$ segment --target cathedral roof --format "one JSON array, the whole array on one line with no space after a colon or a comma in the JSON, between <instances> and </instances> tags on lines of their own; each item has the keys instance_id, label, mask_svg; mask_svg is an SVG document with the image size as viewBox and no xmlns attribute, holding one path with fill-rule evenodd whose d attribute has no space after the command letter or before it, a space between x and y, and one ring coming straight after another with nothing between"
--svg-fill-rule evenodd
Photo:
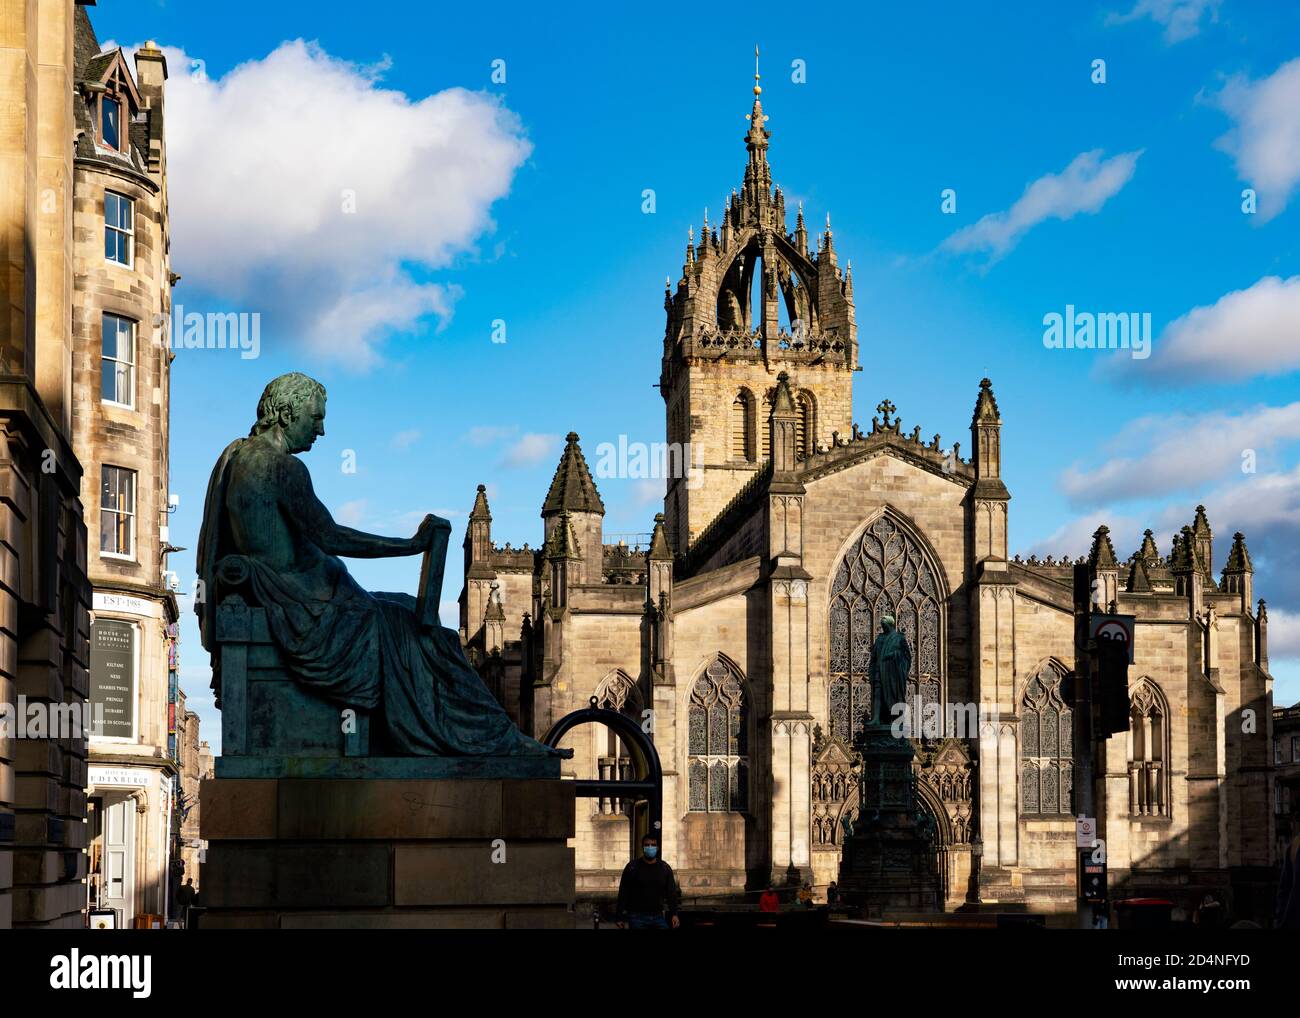
<instances>
[{"instance_id":1,"label":"cathedral roof","mask_svg":"<svg viewBox=\"0 0 1300 1018\"><path fill-rule=\"evenodd\" d=\"M579 436L574 432L570 432L542 509L543 517L562 511L586 512L604 515L605 508L597 490L579 445Z\"/></svg>"}]
</instances>

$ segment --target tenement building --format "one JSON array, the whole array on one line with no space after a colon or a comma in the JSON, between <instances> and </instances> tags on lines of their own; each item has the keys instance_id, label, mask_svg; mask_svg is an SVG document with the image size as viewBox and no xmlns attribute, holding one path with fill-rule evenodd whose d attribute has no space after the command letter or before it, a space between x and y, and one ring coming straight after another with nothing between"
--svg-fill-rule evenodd
<instances>
[{"instance_id":1,"label":"tenement building","mask_svg":"<svg viewBox=\"0 0 1300 1018\"><path fill-rule=\"evenodd\" d=\"M1188 909L1210 890L1244 913L1261 914L1274 856L1270 680L1265 609L1255 601L1251 560L1242 534L1219 546L1202 507L1162 555L1150 534L1128 559L1118 557L1103 526L1084 560L1022 559L1007 550L1011 493L1004 482L1001 409L988 378L974 385L969 449L907 426L887 398L865 428L851 420L859 353L853 283L829 225L814 232L797 208L793 225L768 160L770 134L756 84L743 180L715 221L690 234L680 277L667 291L660 388L669 450L688 448L643 552L603 540L604 506L575 434L570 434L542 508L541 543L535 548L495 544L485 490L480 486L467 527L461 622L466 647L497 696L535 736L591 699L651 724L664 769L664 849L687 895L733 895L768 883L836 878L845 828L858 809L852 750L869 705L868 656L884 615L893 615L914 649L909 701L941 712L943 728L914 733L918 801L933 823L939 898L950 910L969 900L1058 912L1076 907L1076 810L1091 806L1105 842L1113 894L1160 894ZM1090 754L1078 728L1088 646L1076 637L1081 580L1085 604L1136 617L1134 660L1128 671L1128 718ZM611 896L628 852L627 821L615 803L579 798L576 845L581 893ZM621 744L592 726L570 736L575 777L616 776L628 767ZM963 729L946 720L975 716Z\"/></svg>"},{"instance_id":2,"label":"tenement building","mask_svg":"<svg viewBox=\"0 0 1300 1018\"><path fill-rule=\"evenodd\" d=\"M120 925L131 925L137 916L166 916L171 889L178 765L177 712L177 605L168 581L168 441L171 347L168 336L172 285L164 117L165 56L149 43L129 58L121 49L102 51L84 9L78 8L75 27L74 290L72 306L73 364L71 391L74 449L86 473L88 572L94 588L90 637L90 699L103 713L89 745L89 896L92 907L116 910Z\"/></svg>"},{"instance_id":3,"label":"tenement building","mask_svg":"<svg viewBox=\"0 0 1300 1018\"><path fill-rule=\"evenodd\" d=\"M80 927L85 904L87 748L83 713L88 691L90 585L86 574L87 534L82 505L83 470L72 444L74 337L72 313L74 282L74 6L71 0L22 0L5 5L0 25L0 243L3 307L0 317L0 623L0 778L0 927Z\"/></svg>"}]
</instances>

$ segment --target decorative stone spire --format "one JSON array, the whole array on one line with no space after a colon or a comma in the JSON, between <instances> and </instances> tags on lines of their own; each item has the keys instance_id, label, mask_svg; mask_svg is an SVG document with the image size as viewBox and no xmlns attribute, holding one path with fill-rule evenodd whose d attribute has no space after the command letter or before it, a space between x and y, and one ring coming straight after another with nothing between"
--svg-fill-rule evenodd
<instances>
[{"instance_id":1,"label":"decorative stone spire","mask_svg":"<svg viewBox=\"0 0 1300 1018\"><path fill-rule=\"evenodd\" d=\"M578 559L582 557L570 512L566 509L561 511L555 526L544 547L544 555L549 560L569 559Z\"/></svg>"},{"instance_id":2,"label":"decorative stone spire","mask_svg":"<svg viewBox=\"0 0 1300 1018\"><path fill-rule=\"evenodd\" d=\"M755 45L755 70L753 91L754 97L752 110L746 119L750 121L750 127L745 139L751 158L751 165L758 163L765 163L765 153L771 133L763 125L768 118L764 115L761 103L761 94L760 77L758 65L759 47Z\"/></svg>"},{"instance_id":3,"label":"decorative stone spire","mask_svg":"<svg viewBox=\"0 0 1300 1018\"><path fill-rule=\"evenodd\" d=\"M976 471L978 493L981 498L1008 500L1010 496L1001 478L1000 459L1000 436L1001 422L1000 413L990 379L982 378L972 416L971 429L973 454L972 461ZM1005 515L1005 504L1001 510Z\"/></svg>"},{"instance_id":4,"label":"decorative stone spire","mask_svg":"<svg viewBox=\"0 0 1300 1018\"><path fill-rule=\"evenodd\" d=\"M1253 572L1253 565L1242 532L1238 531L1233 536L1233 542L1223 572L1228 573L1244 573Z\"/></svg>"},{"instance_id":5,"label":"decorative stone spire","mask_svg":"<svg viewBox=\"0 0 1300 1018\"><path fill-rule=\"evenodd\" d=\"M1205 575L1210 587L1214 586L1211 573L1212 567L1212 545L1213 535L1203 505L1197 505L1192 530L1194 538L1193 550L1195 555L1196 567Z\"/></svg>"},{"instance_id":6,"label":"decorative stone spire","mask_svg":"<svg viewBox=\"0 0 1300 1018\"><path fill-rule=\"evenodd\" d=\"M999 409L992 388L991 380L985 376L980 382L980 387L972 418L972 427L982 423L1001 424Z\"/></svg>"},{"instance_id":7,"label":"decorative stone spire","mask_svg":"<svg viewBox=\"0 0 1300 1018\"><path fill-rule=\"evenodd\" d=\"M1160 560L1160 556L1154 538L1153 531L1147 528L1144 532L1144 538L1140 549L1138 553L1139 557L1147 564L1157 564Z\"/></svg>"},{"instance_id":8,"label":"decorative stone spire","mask_svg":"<svg viewBox=\"0 0 1300 1018\"><path fill-rule=\"evenodd\" d=\"M491 521L491 516L486 495L486 486L483 484L478 484L475 499L470 516L471 520L485 519Z\"/></svg>"},{"instance_id":9,"label":"decorative stone spire","mask_svg":"<svg viewBox=\"0 0 1300 1018\"><path fill-rule=\"evenodd\" d=\"M769 424L770 430L770 445L774 475L792 473L797 467L797 423L798 417L787 373L783 371L778 375Z\"/></svg>"},{"instance_id":10,"label":"decorative stone spire","mask_svg":"<svg viewBox=\"0 0 1300 1018\"><path fill-rule=\"evenodd\" d=\"M673 554L668 542L665 529L665 517L663 513L657 513L654 519L654 525L648 555L649 561L672 561Z\"/></svg>"},{"instance_id":11,"label":"decorative stone spire","mask_svg":"<svg viewBox=\"0 0 1300 1018\"><path fill-rule=\"evenodd\" d=\"M573 431L566 436L566 446L562 454L542 509L542 516L545 517L566 511L593 513L604 516L605 508L597 490L579 445L579 436Z\"/></svg>"},{"instance_id":12,"label":"decorative stone spire","mask_svg":"<svg viewBox=\"0 0 1300 1018\"><path fill-rule=\"evenodd\" d=\"M485 485L478 485L463 544L466 572L468 577L478 579L488 579L496 577L491 565L491 525L492 519L487 501Z\"/></svg>"},{"instance_id":13,"label":"decorative stone spire","mask_svg":"<svg viewBox=\"0 0 1300 1018\"><path fill-rule=\"evenodd\" d=\"M1093 610L1100 612L1115 611L1117 607L1119 571L1119 566L1107 526L1101 524L1094 533L1093 540L1087 559L1088 572L1092 581L1090 599Z\"/></svg>"},{"instance_id":14,"label":"decorative stone spire","mask_svg":"<svg viewBox=\"0 0 1300 1018\"><path fill-rule=\"evenodd\" d=\"M1249 612L1252 604L1253 594L1253 565L1242 533L1238 531L1233 535L1233 541L1222 572L1222 592L1237 595L1241 598L1242 612Z\"/></svg>"},{"instance_id":15,"label":"decorative stone spire","mask_svg":"<svg viewBox=\"0 0 1300 1018\"><path fill-rule=\"evenodd\" d=\"M1261 598L1258 602L1258 608L1255 627L1255 662L1262 669L1268 671L1268 615L1265 600Z\"/></svg>"},{"instance_id":16,"label":"decorative stone spire","mask_svg":"<svg viewBox=\"0 0 1300 1018\"><path fill-rule=\"evenodd\" d=\"M1114 569L1118 567L1118 563L1110 536L1109 528L1105 525L1100 525L1093 535L1093 541L1088 558L1088 563L1094 570L1103 569Z\"/></svg>"}]
</instances>

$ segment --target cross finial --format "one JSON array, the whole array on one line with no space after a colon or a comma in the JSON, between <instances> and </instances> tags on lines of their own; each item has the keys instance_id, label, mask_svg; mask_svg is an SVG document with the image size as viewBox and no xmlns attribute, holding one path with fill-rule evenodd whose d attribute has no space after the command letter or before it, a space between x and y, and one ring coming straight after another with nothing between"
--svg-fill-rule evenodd
<instances>
[{"instance_id":1,"label":"cross finial","mask_svg":"<svg viewBox=\"0 0 1300 1018\"><path fill-rule=\"evenodd\" d=\"M890 415L896 411L896 407L890 400L886 399L877 405L876 410L883 415L883 422L886 427L890 425Z\"/></svg>"}]
</instances>

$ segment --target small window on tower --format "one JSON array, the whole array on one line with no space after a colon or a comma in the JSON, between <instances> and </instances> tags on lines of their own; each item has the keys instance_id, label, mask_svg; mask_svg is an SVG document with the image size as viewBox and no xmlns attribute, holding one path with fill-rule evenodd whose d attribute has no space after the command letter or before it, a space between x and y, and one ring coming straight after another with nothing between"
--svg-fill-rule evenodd
<instances>
[{"instance_id":1,"label":"small window on tower","mask_svg":"<svg viewBox=\"0 0 1300 1018\"><path fill-rule=\"evenodd\" d=\"M101 101L101 137L104 145L115 150L121 151L121 106L119 100L105 95Z\"/></svg>"}]
</instances>

